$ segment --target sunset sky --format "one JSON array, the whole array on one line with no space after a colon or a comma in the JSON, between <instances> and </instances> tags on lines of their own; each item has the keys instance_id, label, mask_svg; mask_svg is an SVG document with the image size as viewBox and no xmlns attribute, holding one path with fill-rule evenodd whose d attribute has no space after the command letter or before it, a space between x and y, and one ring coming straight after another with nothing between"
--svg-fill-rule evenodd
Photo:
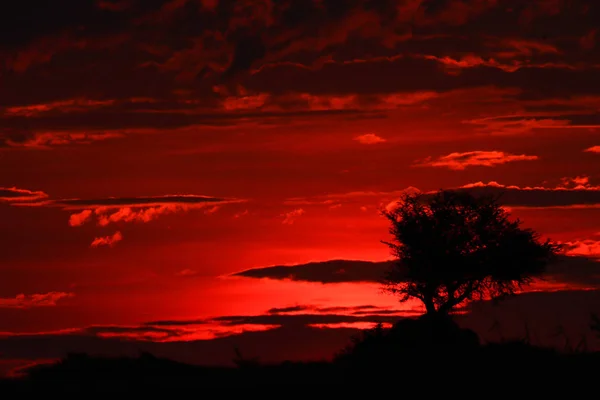
<instances>
[{"instance_id":1,"label":"sunset sky","mask_svg":"<svg viewBox=\"0 0 600 400\"><path fill-rule=\"evenodd\" d=\"M0 10L0 364L57 357L40 344L38 354L25 344L44 338L64 343L83 338L96 344L109 337L162 341L207 339L245 330L319 328L322 335L389 319L396 313L410 315L421 310L416 303L400 305L359 272L380 264L308 265L305 278L286 279L277 268L232 275L249 269L335 260L385 261L389 259L387 223L379 212L407 191L449 188L503 193L506 208L544 236L563 243L580 268L560 272L538 290L563 289L600 308L600 295L588 290L600 287L596 266L600 247L600 2L589 0L119 0L5 1ZM333 342L311 347L314 356ZM571 304L568 296L547 304ZM358 279L347 268L357 268Z\"/></svg>"}]
</instances>

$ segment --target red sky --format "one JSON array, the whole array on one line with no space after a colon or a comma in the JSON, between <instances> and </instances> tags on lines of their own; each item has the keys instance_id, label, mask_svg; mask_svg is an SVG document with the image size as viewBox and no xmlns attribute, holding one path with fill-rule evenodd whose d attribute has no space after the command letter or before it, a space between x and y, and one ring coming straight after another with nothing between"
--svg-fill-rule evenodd
<instances>
[{"instance_id":1,"label":"red sky","mask_svg":"<svg viewBox=\"0 0 600 400\"><path fill-rule=\"evenodd\" d=\"M511 212L545 236L569 244L570 254L594 258L600 254L600 61L598 24L600 5L593 1L534 0L519 2L504 0L293 0L281 1L169 0L70 0L57 3L6 2L0 14L0 123L0 331L9 338L17 334L100 327L109 334L132 333L114 327L133 327L151 321L265 314L269 308L308 305L314 308L373 306L412 310L415 304L400 306L371 283L328 284L229 277L236 272L252 268L341 259L379 261L388 259L386 222L377 212L406 191L463 187L503 191ZM186 338L212 336L208 329L196 329ZM596 287L592 277L578 286Z\"/></svg>"}]
</instances>

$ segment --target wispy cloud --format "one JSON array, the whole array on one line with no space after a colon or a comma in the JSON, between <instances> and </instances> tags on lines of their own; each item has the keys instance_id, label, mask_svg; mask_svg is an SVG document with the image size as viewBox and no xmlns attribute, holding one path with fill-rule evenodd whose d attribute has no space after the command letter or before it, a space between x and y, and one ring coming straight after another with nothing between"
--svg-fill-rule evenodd
<instances>
[{"instance_id":1,"label":"wispy cloud","mask_svg":"<svg viewBox=\"0 0 600 400\"><path fill-rule=\"evenodd\" d=\"M47 194L41 191L34 191L25 189L21 189L16 187L0 187L0 202L17 203L36 202L48 198Z\"/></svg>"},{"instance_id":2,"label":"wispy cloud","mask_svg":"<svg viewBox=\"0 0 600 400\"><path fill-rule=\"evenodd\" d=\"M118 231L113 234L114 235L108 236L95 238L92 242L90 246L94 248L102 246L106 246L111 247L115 245L115 244L123 239L122 233Z\"/></svg>"},{"instance_id":3,"label":"wispy cloud","mask_svg":"<svg viewBox=\"0 0 600 400\"><path fill-rule=\"evenodd\" d=\"M431 167L442 167L454 170L463 170L468 167L475 166L482 166L491 167L511 162L537 160L537 156L524 154L518 155L507 153L500 151L471 151L469 152L456 152L434 159L430 157L416 162L414 166Z\"/></svg>"},{"instance_id":4,"label":"wispy cloud","mask_svg":"<svg viewBox=\"0 0 600 400\"><path fill-rule=\"evenodd\" d=\"M593 146L583 150L586 152L600 153L600 146Z\"/></svg>"},{"instance_id":5,"label":"wispy cloud","mask_svg":"<svg viewBox=\"0 0 600 400\"><path fill-rule=\"evenodd\" d=\"M290 225L294 223L296 219L303 215L305 213L304 209L299 208L281 215L284 219L283 218L282 224L288 224Z\"/></svg>"},{"instance_id":6,"label":"wispy cloud","mask_svg":"<svg viewBox=\"0 0 600 400\"><path fill-rule=\"evenodd\" d=\"M175 275L179 277L189 277L194 276L198 274L198 271L190 269L184 269L179 271L175 274Z\"/></svg>"},{"instance_id":7,"label":"wispy cloud","mask_svg":"<svg viewBox=\"0 0 600 400\"><path fill-rule=\"evenodd\" d=\"M57 101L47 103L18 106L9 107L4 110L4 115L11 116L21 116L30 117L45 113L53 112L70 113L86 111L95 108L111 105L115 103L115 100L93 100L80 98L82 99L73 99Z\"/></svg>"},{"instance_id":8,"label":"wispy cloud","mask_svg":"<svg viewBox=\"0 0 600 400\"><path fill-rule=\"evenodd\" d=\"M478 130L487 133L495 135L518 135L528 133L535 129L589 129L600 128L598 124L577 123L572 120L573 116L569 117L564 115L566 113L562 111L560 112L549 112L527 113L508 115L493 116L467 120L461 122L477 126Z\"/></svg>"},{"instance_id":9,"label":"wispy cloud","mask_svg":"<svg viewBox=\"0 0 600 400\"><path fill-rule=\"evenodd\" d=\"M369 145L381 143L386 142L387 140L377 135L372 133L368 133L368 134L359 135L353 139L359 142L359 143Z\"/></svg>"},{"instance_id":10,"label":"wispy cloud","mask_svg":"<svg viewBox=\"0 0 600 400\"><path fill-rule=\"evenodd\" d=\"M27 295L23 294L20 294L13 298L0 298L0 308L30 308L35 307L56 306L58 301L66 298L73 297L74 293L62 292L47 292L49 293Z\"/></svg>"},{"instance_id":11,"label":"wispy cloud","mask_svg":"<svg viewBox=\"0 0 600 400\"><path fill-rule=\"evenodd\" d=\"M24 191L22 193L13 189L9 189L4 192L8 199L12 200L13 205L39 207L58 207L68 210L82 210L70 215L69 225L75 227L90 222L95 218L98 225L103 226L119 222L149 222L162 215L195 209L209 207L209 213L214 213L221 205L245 202L245 200L188 194L184 195L172 195L141 197L115 197L92 199L47 199L47 195L41 192ZM16 202L17 197L21 202Z\"/></svg>"},{"instance_id":12,"label":"wispy cloud","mask_svg":"<svg viewBox=\"0 0 600 400\"><path fill-rule=\"evenodd\" d=\"M206 209L207 214L215 213L222 205L246 202L242 199L227 198L190 194L178 194L158 196L115 197L83 199L78 198L68 199L50 199L46 193L39 191L33 191L14 188L0 188L0 201L8 202L11 206L30 207L55 207L75 211L69 217L68 223L72 227L78 227L96 221L97 226L107 226L111 224L136 222L145 223L152 221L163 215L198 209ZM91 247L106 246L111 246L122 239L122 234L118 231L115 235L95 238L92 243Z\"/></svg>"}]
</instances>

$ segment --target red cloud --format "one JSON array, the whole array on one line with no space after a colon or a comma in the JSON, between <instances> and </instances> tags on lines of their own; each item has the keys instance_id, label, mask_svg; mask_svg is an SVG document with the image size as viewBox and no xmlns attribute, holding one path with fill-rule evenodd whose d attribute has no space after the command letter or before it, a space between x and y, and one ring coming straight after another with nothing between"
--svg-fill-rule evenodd
<instances>
[{"instance_id":1,"label":"red cloud","mask_svg":"<svg viewBox=\"0 0 600 400\"><path fill-rule=\"evenodd\" d=\"M72 214L70 217L69 221L69 225L74 227L82 225L86 222L90 220L92 216L92 211L90 210L84 210L79 213Z\"/></svg>"},{"instance_id":2,"label":"red cloud","mask_svg":"<svg viewBox=\"0 0 600 400\"><path fill-rule=\"evenodd\" d=\"M543 128L548 129L573 128L591 128L596 126L584 125L572 125L570 120L563 119L541 118L537 116L531 116L524 114L512 115L488 117L463 121L463 123L472 124L481 126L480 130L494 134L505 135L513 135L526 133L534 129L539 129Z\"/></svg>"},{"instance_id":3,"label":"red cloud","mask_svg":"<svg viewBox=\"0 0 600 400\"><path fill-rule=\"evenodd\" d=\"M600 191L600 186L594 186L589 183L589 178L586 176L577 176L573 178L567 177L560 178L562 183L553 188L539 186L529 187L530 186L521 187L513 185L504 185L494 181L491 181L487 183L481 182L477 182L461 186L460 188L466 189L471 188L483 188L487 187L508 189L526 191L586 191L595 192Z\"/></svg>"},{"instance_id":4,"label":"red cloud","mask_svg":"<svg viewBox=\"0 0 600 400\"><path fill-rule=\"evenodd\" d=\"M29 117L54 111L65 113L80 112L95 108L109 106L114 104L116 100L90 100L81 98L83 99L76 99L62 100L48 103L9 107L4 110L4 114L8 116L22 116Z\"/></svg>"},{"instance_id":5,"label":"red cloud","mask_svg":"<svg viewBox=\"0 0 600 400\"><path fill-rule=\"evenodd\" d=\"M36 202L47 198L49 196L47 194L41 191L34 191L12 187L0 187L0 202L18 203L19 202Z\"/></svg>"},{"instance_id":6,"label":"red cloud","mask_svg":"<svg viewBox=\"0 0 600 400\"><path fill-rule=\"evenodd\" d=\"M562 243L565 247L565 253L569 255L576 256L583 256L593 258L600 258L600 241L588 239L589 240L581 240L566 242Z\"/></svg>"},{"instance_id":7,"label":"red cloud","mask_svg":"<svg viewBox=\"0 0 600 400\"><path fill-rule=\"evenodd\" d=\"M365 134L355 137L354 140L355 140L362 144L368 144L366 145L381 143L386 142L386 139L383 138L377 135L372 133L367 133L369 134Z\"/></svg>"},{"instance_id":8,"label":"red cloud","mask_svg":"<svg viewBox=\"0 0 600 400\"><path fill-rule=\"evenodd\" d=\"M25 308L49 306L56 306L58 301L62 299L74 296L74 293L58 292L49 292L42 294L34 294L30 295L20 294L13 298L0 298L0 308Z\"/></svg>"},{"instance_id":9,"label":"red cloud","mask_svg":"<svg viewBox=\"0 0 600 400\"><path fill-rule=\"evenodd\" d=\"M123 133L113 132L54 132L51 131L47 132L39 132L35 133L23 141L17 142L7 139L6 144L11 147L16 147L38 149L45 149L56 146L60 146L72 144L89 144L93 142L123 137Z\"/></svg>"},{"instance_id":10,"label":"red cloud","mask_svg":"<svg viewBox=\"0 0 600 400\"><path fill-rule=\"evenodd\" d=\"M304 209L299 208L301 209L296 209L290 212L280 215L285 218L283 219L282 224L288 224L290 225L294 223L296 219L305 213Z\"/></svg>"},{"instance_id":11,"label":"red cloud","mask_svg":"<svg viewBox=\"0 0 600 400\"><path fill-rule=\"evenodd\" d=\"M111 247L115 244L123 239L123 238L122 234L118 231L111 236L107 236L103 237L95 238L91 244L91 247L107 246Z\"/></svg>"},{"instance_id":12,"label":"red cloud","mask_svg":"<svg viewBox=\"0 0 600 400\"><path fill-rule=\"evenodd\" d=\"M499 151L473 151L460 153L457 152L442 156L434 160L428 158L415 165L419 166L440 167L444 167L455 170L463 170L467 167L472 166L485 166L490 167L516 161L537 160L539 157L532 155L517 155L506 153Z\"/></svg>"},{"instance_id":13,"label":"red cloud","mask_svg":"<svg viewBox=\"0 0 600 400\"><path fill-rule=\"evenodd\" d=\"M119 208L117 211L109 214L105 214L109 211L105 207L101 207L95 210L95 214L98 215L98 224L102 226L122 221L125 222L149 222L161 215L187 210L190 206L171 204L139 209L134 209L130 207Z\"/></svg>"},{"instance_id":14,"label":"red cloud","mask_svg":"<svg viewBox=\"0 0 600 400\"><path fill-rule=\"evenodd\" d=\"M583 150L586 152L600 153L600 146L593 146Z\"/></svg>"}]
</instances>

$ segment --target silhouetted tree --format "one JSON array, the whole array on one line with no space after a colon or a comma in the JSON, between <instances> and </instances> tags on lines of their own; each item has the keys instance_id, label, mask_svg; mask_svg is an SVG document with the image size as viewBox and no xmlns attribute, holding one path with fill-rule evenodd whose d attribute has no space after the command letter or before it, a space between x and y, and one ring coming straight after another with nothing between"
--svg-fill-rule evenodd
<instances>
[{"instance_id":1,"label":"silhouetted tree","mask_svg":"<svg viewBox=\"0 0 600 400\"><path fill-rule=\"evenodd\" d=\"M497 298L512 294L545 270L546 265L560 252L561 247L549 241L541 242L537 233L532 230L522 228L519 219L510 220L507 211L499 205L496 198L489 196L476 197L464 191L442 191L431 194L407 194L398 203L396 208L382 212L391 224L390 231L394 241L385 242L391 249L398 262L385 277L384 283L387 290L399 296L401 302L413 298L419 299L425 306L427 314L447 314L455 307L466 301L485 298Z\"/></svg>"}]
</instances>

